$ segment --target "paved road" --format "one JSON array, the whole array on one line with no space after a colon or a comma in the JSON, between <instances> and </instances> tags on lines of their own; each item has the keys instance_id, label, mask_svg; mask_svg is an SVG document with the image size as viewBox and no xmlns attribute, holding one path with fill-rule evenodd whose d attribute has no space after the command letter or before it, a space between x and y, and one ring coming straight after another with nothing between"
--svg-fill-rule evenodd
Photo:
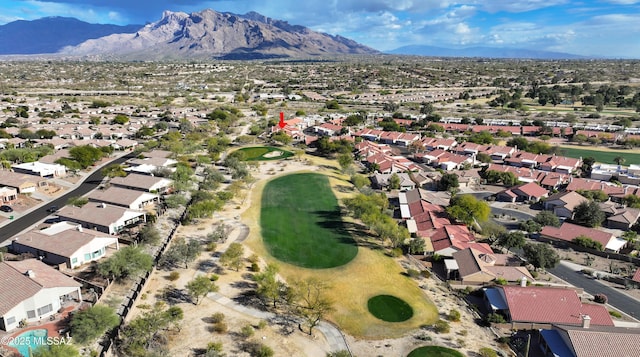
<instances>
[{"instance_id":1,"label":"paved road","mask_svg":"<svg viewBox=\"0 0 640 357\"><path fill-rule=\"evenodd\" d=\"M608 298L608 304L609 304L635 318L640 318L640 302L628 295L615 288L603 284L596 280L576 271L576 268L563 262L552 269L547 269L549 272L575 286L583 288L586 292L592 295L599 293L605 294Z\"/></svg>"},{"instance_id":2,"label":"paved road","mask_svg":"<svg viewBox=\"0 0 640 357\"><path fill-rule=\"evenodd\" d=\"M101 172L101 168L108 165L121 163L135 156L133 152L107 163L95 170L84 179L76 188L38 208L32 210L0 228L0 245L7 240L52 214L46 210L52 206L63 207L67 202L69 198L76 196L81 196L96 188L101 182L104 177Z\"/></svg>"}]
</instances>

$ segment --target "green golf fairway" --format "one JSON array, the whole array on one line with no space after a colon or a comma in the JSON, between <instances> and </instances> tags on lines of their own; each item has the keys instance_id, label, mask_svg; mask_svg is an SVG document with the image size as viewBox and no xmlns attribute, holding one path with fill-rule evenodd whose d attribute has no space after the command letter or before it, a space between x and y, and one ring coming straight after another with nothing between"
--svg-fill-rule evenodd
<instances>
[{"instance_id":1,"label":"green golf fairway","mask_svg":"<svg viewBox=\"0 0 640 357\"><path fill-rule=\"evenodd\" d=\"M342 220L337 200L330 187L328 178L320 174L306 173L287 175L268 182L263 191L260 223L264 242L270 254L281 261L307 268L329 268L345 265L357 255L357 246Z\"/></svg>"}]
</instances>

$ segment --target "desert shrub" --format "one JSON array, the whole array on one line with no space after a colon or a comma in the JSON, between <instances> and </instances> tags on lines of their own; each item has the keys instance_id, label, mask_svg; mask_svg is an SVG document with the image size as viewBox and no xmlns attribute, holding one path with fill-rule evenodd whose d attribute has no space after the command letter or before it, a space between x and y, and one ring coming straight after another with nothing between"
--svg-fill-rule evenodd
<instances>
[{"instance_id":1,"label":"desert shrub","mask_svg":"<svg viewBox=\"0 0 640 357\"><path fill-rule=\"evenodd\" d=\"M220 278L219 277L217 274L211 274L209 277L210 280L215 282L216 281Z\"/></svg>"},{"instance_id":2,"label":"desert shrub","mask_svg":"<svg viewBox=\"0 0 640 357\"><path fill-rule=\"evenodd\" d=\"M252 261L250 268L251 271L254 272L258 272L260 271L260 267L257 263L253 262Z\"/></svg>"},{"instance_id":3,"label":"desert shrub","mask_svg":"<svg viewBox=\"0 0 640 357\"><path fill-rule=\"evenodd\" d=\"M534 279L537 279L539 275L539 273L537 271L533 270L534 271L529 271L529 272Z\"/></svg>"},{"instance_id":4,"label":"desert shrub","mask_svg":"<svg viewBox=\"0 0 640 357\"><path fill-rule=\"evenodd\" d=\"M504 278L497 278L495 281L496 284L499 285L507 285L508 283L506 279Z\"/></svg>"},{"instance_id":5,"label":"desert shrub","mask_svg":"<svg viewBox=\"0 0 640 357\"><path fill-rule=\"evenodd\" d=\"M403 255L403 252L401 248L393 248L390 253L392 257L399 257Z\"/></svg>"},{"instance_id":6,"label":"desert shrub","mask_svg":"<svg viewBox=\"0 0 640 357\"><path fill-rule=\"evenodd\" d=\"M448 320L453 322L457 322L460 321L461 314L460 311L456 310L457 309L452 309L449 313L447 317Z\"/></svg>"},{"instance_id":7,"label":"desert shrub","mask_svg":"<svg viewBox=\"0 0 640 357\"><path fill-rule=\"evenodd\" d=\"M211 242L206 245L206 251L210 252L214 252L217 248L217 243L215 242Z\"/></svg>"},{"instance_id":8,"label":"desert shrub","mask_svg":"<svg viewBox=\"0 0 640 357\"><path fill-rule=\"evenodd\" d=\"M609 310L609 314L613 317L617 318L621 318L622 316L622 314L617 311L611 310Z\"/></svg>"},{"instance_id":9,"label":"desert shrub","mask_svg":"<svg viewBox=\"0 0 640 357\"><path fill-rule=\"evenodd\" d=\"M256 327L257 329L261 330L265 328L266 328L267 325L266 321L262 320L261 320Z\"/></svg>"},{"instance_id":10,"label":"desert shrub","mask_svg":"<svg viewBox=\"0 0 640 357\"><path fill-rule=\"evenodd\" d=\"M211 318L211 321L214 323L224 322L225 316L223 313L217 312L219 313L214 313Z\"/></svg>"},{"instance_id":11,"label":"desert shrub","mask_svg":"<svg viewBox=\"0 0 640 357\"><path fill-rule=\"evenodd\" d=\"M491 323L504 323L506 322L503 316L497 313L491 313L487 315L486 314L485 320L486 322Z\"/></svg>"},{"instance_id":12,"label":"desert shrub","mask_svg":"<svg viewBox=\"0 0 640 357\"><path fill-rule=\"evenodd\" d=\"M246 259L251 263L256 263L256 265L259 261L259 257L255 254L253 254Z\"/></svg>"},{"instance_id":13,"label":"desert shrub","mask_svg":"<svg viewBox=\"0 0 640 357\"><path fill-rule=\"evenodd\" d=\"M169 274L168 279L171 281L175 281L179 279L180 277L180 273L176 271L174 271Z\"/></svg>"},{"instance_id":14,"label":"desert shrub","mask_svg":"<svg viewBox=\"0 0 640 357\"><path fill-rule=\"evenodd\" d=\"M412 278L416 278L420 276L420 272L418 270L414 269L407 269L406 273L407 273L408 276Z\"/></svg>"},{"instance_id":15,"label":"desert shrub","mask_svg":"<svg viewBox=\"0 0 640 357\"><path fill-rule=\"evenodd\" d=\"M213 326L213 331L217 332L218 333L225 333L228 331L228 327L226 323L223 321L219 321L221 322L214 323Z\"/></svg>"},{"instance_id":16,"label":"desert shrub","mask_svg":"<svg viewBox=\"0 0 640 357\"><path fill-rule=\"evenodd\" d=\"M479 350L479 354L483 357L497 357L497 352L494 350L488 347L484 347Z\"/></svg>"},{"instance_id":17,"label":"desert shrub","mask_svg":"<svg viewBox=\"0 0 640 357\"><path fill-rule=\"evenodd\" d=\"M462 336L466 336L468 333L469 332L465 329L466 330L461 330L457 333Z\"/></svg>"},{"instance_id":18,"label":"desert shrub","mask_svg":"<svg viewBox=\"0 0 640 357\"><path fill-rule=\"evenodd\" d=\"M431 272L428 270L423 270L422 269L421 274L424 278L430 278L431 276Z\"/></svg>"},{"instance_id":19,"label":"desert shrub","mask_svg":"<svg viewBox=\"0 0 640 357\"><path fill-rule=\"evenodd\" d=\"M254 328L250 325L246 325L241 328L240 335L245 338L248 338L253 336L254 334Z\"/></svg>"},{"instance_id":20,"label":"desert shrub","mask_svg":"<svg viewBox=\"0 0 640 357\"><path fill-rule=\"evenodd\" d=\"M466 345L466 341L464 339L460 338L456 339L456 344L457 342L458 346L463 347Z\"/></svg>"},{"instance_id":21,"label":"desert shrub","mask_svg":"<svg viewBox=\"0 0 640 357\"><path fill-rule=\"evenodd\" d=\"M594 297L594 301L598 303L605 304L607 303L608 299L608 297L604 294L599 293L601 294L595 294Z\"/></svg>"},{"instance_id":22,"label":"desert shrub","mask_svg":"<svg viewBox=\"0 0 640 357\"><path fill-rule=\"evenodd\" d=\"M449 333L450 331L450 326L448 322L444 320L438 320L434 325L434 330L438 333Z\"/></svg>"},{"instance_id":23,"label":"desert shrub","mask_svg":"<svg viewBox=\"0 0 640 357\"><path fill-rule=\"evenodd\" d=\"M221 353L223 350L223 344L220 342L210 342L207 344L206 351L209 352L214 352Z\"/></svg>"}]
</instances>

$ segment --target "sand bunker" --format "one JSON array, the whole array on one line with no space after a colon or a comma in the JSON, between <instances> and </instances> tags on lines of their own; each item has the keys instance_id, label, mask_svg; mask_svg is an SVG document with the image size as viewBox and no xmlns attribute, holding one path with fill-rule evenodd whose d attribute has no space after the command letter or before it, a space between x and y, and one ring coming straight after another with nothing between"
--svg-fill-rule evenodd
<instances>
[{"instance_id":1,"label":"sand bunker","mask_svg":"<svg viewBox=\"0 0 640 357\"><path fill-rule=\"evenodd\" d=\"M274 158L279 157L283 155L283 152L281 151L272 151L263 155L264 158Z\"/></svg>"}]
</instances>

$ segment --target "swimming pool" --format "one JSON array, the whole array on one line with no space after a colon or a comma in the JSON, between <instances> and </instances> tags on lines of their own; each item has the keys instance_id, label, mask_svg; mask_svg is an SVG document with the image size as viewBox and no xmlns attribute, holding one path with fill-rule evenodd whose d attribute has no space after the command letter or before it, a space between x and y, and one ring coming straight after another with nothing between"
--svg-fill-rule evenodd
<instances>
[{"instance_id":1,"label":"swimming pool","mask_svg":"<svg viewBox=\"0 0 640 357\"><path fill-rule=\"evenodd\" d=\"M38 347L46 344L48 333L47 329L36 329L24 332L14 337L8 346L17 349L21 355L25 357L29 357L29 349L35 351Z\"/></svg>"}]
</instances>

